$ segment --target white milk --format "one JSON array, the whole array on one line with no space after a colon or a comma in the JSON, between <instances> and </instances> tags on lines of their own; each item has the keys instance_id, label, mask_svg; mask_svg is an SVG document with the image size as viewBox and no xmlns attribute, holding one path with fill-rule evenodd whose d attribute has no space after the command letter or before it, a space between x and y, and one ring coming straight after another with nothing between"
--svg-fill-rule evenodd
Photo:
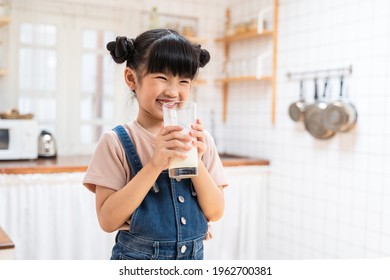
<instances>
[{"instance_id":1,"label":"white milk","mask_svg":"<svg viewBox=\"0 0 390 280\"><path fill-rule=\"evenodd\" d=\"M174 157L176 158L171 158L169 164L169 173L171 177L180 178L187 178L195 176L197 176L198 170L197 172L198 162L198 156L197 147L193 146L191 142L191 150L185 152L187 158L185 159ZM182 133L187 134L189 134L189 130L190 129L187 128L183 129Z\"/></svg>"},{"instance_id":2,"label":"white milk","mask_svg":"<svg viewBox=\"0 0 390 280\"><path fill-rule=\"evenodd\" d=\"M171 158L169 164L169 169L179 168L184 167L193 167L197 168L198 164L198 158L197 147L192 147L191 150L190 150L186 152L185 153L187 157L186 159L176 158Z\"/></svg>"}]
</instances>

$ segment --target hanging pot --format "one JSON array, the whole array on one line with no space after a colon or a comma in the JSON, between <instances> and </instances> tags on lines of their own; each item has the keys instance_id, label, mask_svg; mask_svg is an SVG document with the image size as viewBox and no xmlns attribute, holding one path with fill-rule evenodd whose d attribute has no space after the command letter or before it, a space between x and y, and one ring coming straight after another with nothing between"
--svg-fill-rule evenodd
<instances>
[{"instance_id":1,"label":"hanging pot","mask_svg":"<svg viewBox=\"0 0 390 280\"><path fill-rule=\"evenodd\" d=\"M329 139L335 135L334 131L325 127L324 122L324 111L328 105L325 101L328 82L328 79L325 80L324 89L322 99L320 102L318 95L318 91L317 78L314 81L315 84L314 103L306 106L304 114L304 124L307 131L314 137L318 139Z\"/></svg>"},{"instance_id":2,"label":"hanging pot","mask_svg":"<svg viewBox=\"0 0 390 280\"><path fill-rule=\"evenodd\" d=\"M305 108L305 103L303 89L303 82L301 79L300 84L300 99L289 106L289 115L292 120L298 122L298 121L302 121L303 119Z\"/></svg>"},{"instance_id":3,"label":"hanging pot","mask_svg":"<svg viewBox=\"0 0 390 280\"><path fill-rule=\"evenodd\" d=\"M325 119L324 119L326 127L333 130L337 132L344 132L348 131L354 127L357 121L357 115L358 117L357 111L354 105L347 100L343 95L343 76L341 76L340 81L340 96L339 100L337 100L328 105L324 112Z\"/></svg>"}]
</instances>

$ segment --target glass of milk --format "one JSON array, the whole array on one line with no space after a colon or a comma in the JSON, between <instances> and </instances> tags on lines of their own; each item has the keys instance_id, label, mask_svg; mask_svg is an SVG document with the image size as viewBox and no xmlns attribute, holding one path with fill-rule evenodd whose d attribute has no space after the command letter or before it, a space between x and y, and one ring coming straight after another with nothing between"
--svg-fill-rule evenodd
<instances>
[{"instance_id":1,"label":"glass of milk","mask_svg":"<svg viewBox=\"0 0 390 280\"><path fill-rule=\"evenodd\" d=\"M197 114L197 107L195 102L185 101L179 101L175 102L170 102L163 105L163 110L164 126L180 126L184 129L180 132L188 135L191 129L191 125L196 122ZM187 156L187 159L175 158L171 158L169 164L169 177L178 179L189 178L198 175L198 156L197 147L191 146L191 150L185 152Z\"/></svg>"}]
</instances>

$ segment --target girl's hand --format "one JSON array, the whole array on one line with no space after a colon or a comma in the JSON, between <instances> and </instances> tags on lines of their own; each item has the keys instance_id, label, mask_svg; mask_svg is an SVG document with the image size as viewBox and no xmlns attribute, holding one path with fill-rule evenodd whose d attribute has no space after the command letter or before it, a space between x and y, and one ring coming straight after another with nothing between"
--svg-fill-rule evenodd
<instances>
[{"instance_id":1,"label":"girl's hand","mask_svg":"<svg viewBox=\"0 0 390 280\"><path fill-rule=\"evenodd\" d=\"M156 144L152 160L153 165L157 168L162 171L168 168L170 158L175 157L186 159L185 151L189 151L191 148L191 137L182 133L183 128L179 126L168 126L162 128L157 136L156 140Z\"/></svg>"},{"instance_id":2,"label":"girl's hand","mask_svg":"<svg viewBox=\"0 0 390 280\"><path fill-rule=\"evenodd\" d=\"M197 147L198 151L198 158L200 161L203 154L204 154L207 149L207 145L206 144L204 130L203 125L199 119L197 119L195 124L192 124L191 126L192 130L190 133L191 136L196 138L196 140L193 140L193 145Z\"/></svg>"}]
</instances>

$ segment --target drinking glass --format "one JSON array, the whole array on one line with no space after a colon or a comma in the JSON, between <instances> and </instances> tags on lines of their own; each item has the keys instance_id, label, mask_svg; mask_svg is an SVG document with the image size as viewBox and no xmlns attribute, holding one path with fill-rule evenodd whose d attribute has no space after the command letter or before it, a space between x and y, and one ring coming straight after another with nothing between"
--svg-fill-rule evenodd
<instances>
[{"instance_id":1,"label":"drinking glass","mask_svg":"<svg viewBox=\"0 0 390 280\"><path fill-rule=\"evenodd\" d=\"M174 102L170 102L163 105L163 110L164 126L180 126L184 129L180 132L188 135L191 130L191 125L196 122L197 114L197 106L195 102L185 101L178 101ZM189 178L198 175L198 156L197 147L191 146L191 150L185 152L187 157L186 159L183 159L175 157L170 159L169 164L169 177L178 179Z\"/></svg>"}]
</instances>

